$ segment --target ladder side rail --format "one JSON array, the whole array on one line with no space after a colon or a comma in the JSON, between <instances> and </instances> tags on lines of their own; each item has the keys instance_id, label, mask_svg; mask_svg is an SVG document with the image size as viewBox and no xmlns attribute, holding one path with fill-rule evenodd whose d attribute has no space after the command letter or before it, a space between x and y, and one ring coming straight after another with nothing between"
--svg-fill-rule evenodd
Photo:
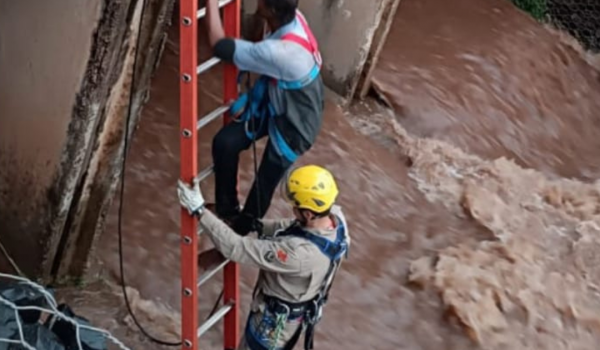
<instances>
[{"instance_id":1,"label":"ladder side rail","mask_svg":"<svg viewBox=\"0 0 600 350\"><path fill-rule=\"evenodd\" d=\"M198 103L197 93L198 85L198 77L196 73L198 61L197 53L198 27L197 13L198 7L198 0L180 0L180 122L180 178L184 181L189 183L198 174L198 151L197 142L198 138L197 127ZM182 207L181 211L180 232L181 236L180 247L181 281L182 349L191 350L198 350L197 330L199 325L198 312L198 295L197 291L198 268L196 262L198 251L197 220Z\"/></svg>"},{"instance_id":2,"label":"ladder side rail","mask_svg":"<svg viewBox=\"0 0 600 350\"><path fill-rule=\"evenodd\" d=\"M239 318L240 306L239 279L240 272L238 264L231 262L224 267L224 304L232 304L233 306L229 313L225 316L224 323L224 349L229 350L236 349L240 336L240 316ZM223 8L223 24L226 37L232 37L239 38L241 34L241 0L235 0ZM223 69L223 81L224 103L227 104L232 100L236 98L238 94L237 87L237 78L238 70L233 64L224 64ZM224 117L224 124L230 122L229 118L226 114Z\"/></svg>"}]
</instances>

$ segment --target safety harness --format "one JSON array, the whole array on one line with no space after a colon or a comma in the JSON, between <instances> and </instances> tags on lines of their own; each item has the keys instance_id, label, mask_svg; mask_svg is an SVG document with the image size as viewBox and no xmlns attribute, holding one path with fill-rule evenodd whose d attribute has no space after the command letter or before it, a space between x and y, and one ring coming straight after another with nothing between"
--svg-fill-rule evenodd
<instances>
[{"instance_id":1,"label":"safety harness","mask_svg":"<svg viewBox=\"0 0 600 350\"><path fill-rule=\"evenodd\" d=\"M245 123L246 137L255 141L257 132L262 129L264 122L268 123L268 132L270 140L278 154L293 163L298 158L298 154L291 148L275 125L274 118L279 117L269 98L268 90L270 84L276 84L281 90L295 90L303 88L313 82L319 75L322 64L322 59L318 48L318 44L303 15L297 10L296 18L301 25L308 40L292 32L283 35L278 39L299 44L313 55L315 64L311 70L304 78L293 81L288 81L265 76L260 76L251 88L246 93L240 94L239 98L233 102L229 110L230 115L239 115L236 121ZM250 85L249 72L243 71L238 74L238 89L241 90L242 81L245 77ZM251 121L252 128L248 128ZM271 39L275 33L268 37Z\"/></svg>"},{"instance_id":2,"label":"safety harness","mask_svg":"<svg viewBox=\"0 0 600 350\"><path fill-rule=\"evenodd\" d=\"M342 220L336 216L338 224L336 231L336 241L331 241L324 237L305 230L297 222L275 236L282 237L291 236L306 239L319 248L322 253L329 258L330 262L329 268L318 293L314 298L308 301L297 303L291 303L275 297L264 295L263 298L266 306L262 323L274 331L269 337L259 329L255 329L249 322L246 331L246 341L252 350L292 350L298 341L302 332L305 331L304 350L313 350L313 343L316 326L322 317L324 307L328 300L329 292L336 274L340 266L343 257L347 258L349 249L348 240L345 227ZM302 326L297 330L284 347L277 349L275 346L286 323L295 320L302 321Z\"/></svg>"}]
</instances>

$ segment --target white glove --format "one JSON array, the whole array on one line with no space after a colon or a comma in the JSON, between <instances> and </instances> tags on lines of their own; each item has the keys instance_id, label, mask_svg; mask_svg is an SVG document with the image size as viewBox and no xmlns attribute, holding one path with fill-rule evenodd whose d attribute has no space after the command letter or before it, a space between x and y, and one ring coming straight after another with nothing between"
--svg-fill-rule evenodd
<instances>
[{"instance_id":1,"label":"white glove","mask_svg":"<svg viewBox=\"0 0 600 350\"><path fill-rule=\"evenodd\" d=\"M190 215L201 215L204 208L205 201L200 190L199 183L199 179L195 178L193 182L193 187L191 187L187 184L178 179L178 189L177 191L181 206L187 209Z\"/></svg>"}]
</instances>

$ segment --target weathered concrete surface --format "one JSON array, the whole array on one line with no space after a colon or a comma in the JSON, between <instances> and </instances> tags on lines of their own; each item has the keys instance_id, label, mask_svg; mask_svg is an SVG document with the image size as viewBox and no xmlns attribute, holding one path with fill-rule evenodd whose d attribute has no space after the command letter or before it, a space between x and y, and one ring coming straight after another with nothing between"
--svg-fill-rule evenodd
<instances>
[{"instance_id":1,"label":"weathered concrete surface","mask_svg":"<svg viewBox=\"0 0 600 350\"><path fill-rule=\"evenodd\" d=\"M0 139L0 240L14 260L26 274L32 277L48 277L59 269L63 248L73 239L72 232L81 209L81 197L86 191L90 176L90 161L102 147L100 140L109 114L115 110L112 106L119 98L113 98L107 103L109 94L123 72L128 28L141 1L100 0L20 1L0 0ZM156 47L158 29L150 32L143 43L146 54L140 60L153 63L159 50L147 50L152 42ZM148 73L140 75L136 99L139 106L149 77ZM158 14L169 0L151 0L148 12ZM159 22L155 16L148 18L148 25ZM108 195L108 191L102 191L102 201ZM119 145L118 138L112 142L116 149Z\"/></svg>"},{"instance_id":2,"label":"weathered concrete surface","mask_svg":"<svg viewBox=\"0 0 600 350\"><path fill-rule=\"evenodd\" d=\"M40 264L47 256L47 248L56 242L50 234L51 223L65 212L65 206L71 195L64 180L70 175L76 155L65 151L68 137L78 125L71 124L73 110L90 55L94 30L101 14L101 0L80 1L76 0L45 1L25 0L0 0L0 239L25 273L35 275L40 271Z\"/></svg>"},{"instance_id":3,"label":"weathered concrete surface","mask_svg":"<svg viewBox=\"0 0 600 350\"><path fill-rule=\"evenodd\" d=\"M401 0L383 0L381 16L378 26L373 36L371 46L361 72L358 77L358 81L351 97L363 99L365 98L371 87L371 82L373 73L377 65L380 54L387 40L388 35Z\"/></svg>"},{"instance_id":4,"label":"weathered concrete surface","mask_svg":"<svg viewBox=\"0 0 600 350\"><path fill-rule=\"evenodd\" d=\"M149 87L150 79L160 58L167 37L165 29L173 9L173 0L148 0L143 15L140 33L140 20L142 13L142 0L129 2L130 9L135 5L135 11L122 26L121 30L128 32L124 42L119 47L119 68L113 71L110 93L107 97L102 123L102 128L98 130L94 141L93 150L84 177L81 182L80 192L72 204L68 221L63 233L63 242L61 254L57 259L54 272L58 278L73 277L81 277L86 271L89 264L89 257L99 233L102 229L106 212L111 202L115 188L119 183L119 178L123 156L125 126L127 115L131 112L129 136L132 135L137 124L140 110L149 97ZM134 83L131 110L129 106L131 83ZM134 58L138 55L135 76L133 76ZM135 46L139 41L139 48Z\"/></svg>"},{"instance_id":5,"label":"weathered concrete surface","mask_svg":"<svg viewBox=\"0 0 600 350\"><path fill-rule=\"evenodd\" d=\"M364 65L370 52L372 43L386 10L390 9L389 4L390 0L300 0L300 9L306 16L319 42L324 62L323 76L326 84L334 91L345 97L353 96L355 90ZM244 17L247 21L256 8L256 0L245 0L244 5ZM381 42L385 41L385 30L383 36Z\"/></svg>"}]
</instances>

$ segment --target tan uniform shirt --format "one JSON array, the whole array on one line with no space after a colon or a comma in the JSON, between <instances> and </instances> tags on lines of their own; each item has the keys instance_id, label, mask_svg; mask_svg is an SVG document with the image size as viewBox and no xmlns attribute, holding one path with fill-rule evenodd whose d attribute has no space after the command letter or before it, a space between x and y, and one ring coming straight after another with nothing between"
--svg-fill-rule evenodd
<instances>
[{"instance_id":1,"label":"tan uniform shirt","mask_svg":"<svg viewBox=\"0 0 600 350\"><path fill-rule=\"evenodd\" d=\"M257 267L262 271L257 282L260 291L265 294L276 297L289 302L300 302L312 299L318 292L329 268L330 260L320 251L318 247L306 239L289 236L277 238L275 233L288 227L294 220L264 220L262 232L259 239L249 236L243 237L239 235L209 211L205 211L201 219L201 224L213 242L216 248L227 258L238 263ZM339 206L333 206L331 212L341 220L346 228L346 234L350 245L350 238L344 214ZM311 231L333 241L336 237L336 229Z\"/></svg>"}]
</instances>

